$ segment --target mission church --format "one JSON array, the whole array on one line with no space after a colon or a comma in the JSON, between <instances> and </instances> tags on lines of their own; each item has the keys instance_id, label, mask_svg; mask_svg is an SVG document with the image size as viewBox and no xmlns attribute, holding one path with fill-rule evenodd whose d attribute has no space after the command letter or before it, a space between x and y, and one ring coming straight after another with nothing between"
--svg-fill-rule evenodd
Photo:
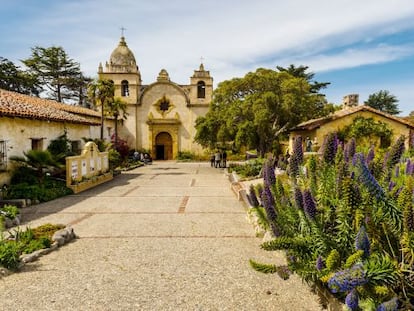
<instances>
[{"instance_id":1,"label":"mission church","mask_svg":"<svg viewBox=\"0 0 414 311\"><path fill-rule=\"evenodd\" d=\"M103 66L99 63L98 74L100 79L113 80L115 87L115 97L121 97L123 101L127 103L127 118L119 130L119 137L126 140L130 148L138 150L149 150L154 159L164 160L175 159L180 151L186 151L198 154L202 153L202 147L193 141L196 133L195 124L197 117L207 114L212 97L213 87L213 79L202 63L190 78L190 85L180 85L170 80L169 74L165 69L161 70L155 82L147 85L142 84L141 75L134 55L128 47L123 35L118 45L113 51L108 62Z\"/></svg>"}]
</instances>

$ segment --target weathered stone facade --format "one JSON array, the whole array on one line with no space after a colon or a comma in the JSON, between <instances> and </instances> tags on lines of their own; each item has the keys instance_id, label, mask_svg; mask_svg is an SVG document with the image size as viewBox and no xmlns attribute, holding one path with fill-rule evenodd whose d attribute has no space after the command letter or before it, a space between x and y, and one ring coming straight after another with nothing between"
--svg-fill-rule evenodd
<instances>
[{"instance_id":1,"label":"weathered stone facade","mask_svg":"<svg viewBox=\"0 0 414 311\"><path fill-rule=\"evenodd\" d=\"M180 151L187 151L198 154L202 153L203 149L193 141L196 133L194 125L197 117L203 116L207 113L212 96L213 88L213 80L209 72L205 70L203 64L194 72L189 85L180 85L171 81L167 71L162 68L155 82L148 85L143 85L140 72L133 54L125 42L125 38L121 37L119 44L112 53L109 61L103 67L100 63L98 70L99 78L112 80L115 85L115 96L120 98L128 104L127 112L128 116L120 128L119 135L122 139L126 139L130 147L139 150L148 150L154 159L175 159Z\"/></svg>"}]
</instances>

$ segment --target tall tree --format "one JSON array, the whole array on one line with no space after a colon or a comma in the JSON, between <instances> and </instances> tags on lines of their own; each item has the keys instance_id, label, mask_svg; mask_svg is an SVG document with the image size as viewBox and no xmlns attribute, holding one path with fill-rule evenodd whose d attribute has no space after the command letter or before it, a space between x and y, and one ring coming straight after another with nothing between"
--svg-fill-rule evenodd
<instances>
[{"instance_id":1,"label":"tall tree","mask_svg":"<svg viewBox=\"0 0 414 311\"><path fill-rule=\"evenodd\" d=\"M398 99L393 95L388 92L390 91L385 90L381 90L377 92L370 95L369 95L368 99L364 103L364 104L376 109L390 114L395 115L399 114L401 112L398 108Z\"/></svg>"},{"instance_id":2,"label":"tall tree","mask_svg":"<svg viewBox=\"0 0 414 311\"><path fill-rule=\"evenodd\" d=\"M21 70L21 69L12 62L6 58L0 57L0 88L24 94L38 96L40 91L39 81L38 81L36 76Z\"/></svg>"},{"instance_id":3,"label":"tall tree","mask_svg":"<svg viewBox=\"0 0 414 311\"><path fill-rule=\"evenodd\" d=\"M103 79L98 79L93 81L89 84L88 91L88 96L93 103L101 109L101 126L100 137L102 141L104 137L103 133L104 129L104 123L105 113L106 107L112 103L114 98L114 94L115 88L113 80Z\"/></svg>"},{"instance_id":4,"label":"tall tree","mask_svg":"<svg viewBox=\"0 0 414 311\"><path fill-rule=\"evenodd\" d=\"M74 97L78 98L77 99L77 105L82 107L91 108L95 105L94 104L90 102L90 98L88 96L88 87L90 83L91 83L93 79L85 76L81 73L80 77L75 79L72 79L71 83L71 87L73 90Z\"/></svg>"},{"instance_id":5,"label":"tall tree","mask_svg":"<svg viewBox=\"0 0 414 311\"><path fill-rule=\"evenodd\" d=\"M319 93L321 89L323 89L330 85L330 82L321 82L313 81L314 75L316 75L312 72L306 72L309 68L310 67L301 65L297 67L292 64L288 66L290 67L285 68L280 66L276 66L277 70L281 72L286 72L290 74L295 77L302 78L303 78L310 84L311 88L311 92L315 93Z\"/></svg>"},{"instance_id":6,"label":"tall tree","mask_svg":"<svg viewBox=\"0 0 414 311\"><path fill-rule=\"evenodd\" d=\"M220 83L214 92L213 101L206 116L197 119L196 124L197 133L195 140L204 146L213 147L217 142L233 141L237 148L243 146L257 149L261 155L276 148L280 138L290 127L310 118L321 116L325 111L326 100L324 95L312 92L311 86L304 77L296 77L285 71L280 72L261 68L247 74L242 78L236 78Z\"/></svg>"},{"instance_id":7,"label":"tall tree","mask_svg":"<svg viewBox=\"0 0 414 311\"><path fill-rule=\"evenodd\" d=\"M114 139L115 145L116 147L118 144L118 121L121 117L121 121L126 119L128 114L127 111L127 103L120 98L121 97L116 97L112 102L108 103L108 105L106 109L108 115L113 116L115 120L115 135Z\"/></svg>"},{"instance_id":8,"label":"tall tree","mask_svg":"<svg viewBox=\"0 0 414 311\"><path fill-rule=\"evenodd\" d=\"M62 47L58 47L54 46L47 48L37 46L33 48L31 57L21 61L27 66L29 72L37 76L42 85L43 89L48 92L49 98L56 100L60 102L67 101L77 101L76 91L78 90L78 85L77 81L82 80L82 76L79 64L69 57Z\"/></svg>"}]
</instances>

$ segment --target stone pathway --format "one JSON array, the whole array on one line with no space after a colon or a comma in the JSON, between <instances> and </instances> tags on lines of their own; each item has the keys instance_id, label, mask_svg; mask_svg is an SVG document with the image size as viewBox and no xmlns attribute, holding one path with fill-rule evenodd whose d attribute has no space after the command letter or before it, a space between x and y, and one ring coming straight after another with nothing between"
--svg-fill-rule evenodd
<instances>
[{"instance_id":1,"label":"stone pathway","mask_svg":"<svg viewBox=\"0 0 414 311\"><path fill-rule=\"evenodd\" d=\"M296 276L284 281L277 276L261 274L250 268L248 261L251 257L259 262L284 263L283 255L275 252L265 252L259 248L261 240L255 237L253 227L247 222L245 208L236 199L222 170L212 168L206 163L177 163L171 161L155 163L120 175L112 181L80 194L69 196L24 210L24 217L32 227L48 222L71 224L79 238L73 242L25 266L22 272L13 274L0 280L0 310L320 310L317 299Z\"/></svg>"}]
</instances>

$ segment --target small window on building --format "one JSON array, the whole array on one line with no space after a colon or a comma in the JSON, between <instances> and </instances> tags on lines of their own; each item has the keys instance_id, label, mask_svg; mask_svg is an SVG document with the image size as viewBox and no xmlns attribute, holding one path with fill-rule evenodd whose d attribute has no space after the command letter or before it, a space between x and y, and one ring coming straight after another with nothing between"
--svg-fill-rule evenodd
<instances>
[{"instance_id":1,"label":"small window on building","mask_svg":"<svg viewBox=\"0 0 414 311\"><path fill-rule=\"evenodd\" d=\"M197 98L205 98L205 83L203 81L199 81L197 84Z\"/></svg>"},{"instance_id":2,"label":"small window on building","mask_svg":"<svg viewBox=\"0 0 414 311\"><path fill-rule=\"evenodd\" d=\"M31 141L31 149L34 150L43 150L43 138L32 138Z\"/></svg>"},{"instance_id":3,"label":"small window on building","mask_svg":"<svg viewBox=\"0 0 414 311\"><path fill-rule=\"evenodd\" d=\"M80 155L81 153L81 141L79 140L74 140L76 141L71 141L71 149L72 153L76 155Z\"/></svg>"},{"instance_id":4,"label":"small window on building","mask_svg":"<svg viewBox=\"0 0 414 311\"><path fill-rule=\"evenodd\" d=\"M121 96L126 97L130 96L129 95L129 86L128 81L124 80L121 83Z\"/></svg>"},{"instance_id":5,"label":"small window on building","mask_svg":"<svg viewBox=\"0 0 414 311\"><path fill-rule=\"evenodd\" d=\"M7 168L7 148L6 141L2 140L0 140L0 171L8 169Z\"/></svg>"}]
</instances>

